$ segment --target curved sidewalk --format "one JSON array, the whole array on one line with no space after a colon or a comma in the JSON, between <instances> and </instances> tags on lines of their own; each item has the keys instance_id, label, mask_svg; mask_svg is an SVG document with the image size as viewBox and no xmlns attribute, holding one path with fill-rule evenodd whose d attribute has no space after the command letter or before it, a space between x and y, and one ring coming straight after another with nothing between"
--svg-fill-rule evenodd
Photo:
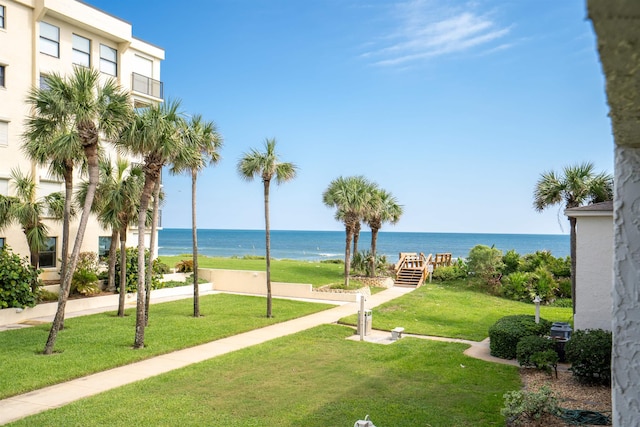
<instances>
[{"instance_id":1,"label":"curved sidewalk","mask_svg":"<svg viewBox=\"0 0 640 427\"><path fill-rule=\"evenodd\" d=\"M0 401L0 425L8 423L41 412L62 406L85 397L91 396L111 389L209 359L217 356L305 330L319 325L337 322L341 318L359 311L359 303L348 303L314 314L280 323L193 347L169 353L127 365L12 397ZM365 304L366 308L372 308L410 292L412 288L394 287L368 297Z\"/></svg>"}]
</instances>

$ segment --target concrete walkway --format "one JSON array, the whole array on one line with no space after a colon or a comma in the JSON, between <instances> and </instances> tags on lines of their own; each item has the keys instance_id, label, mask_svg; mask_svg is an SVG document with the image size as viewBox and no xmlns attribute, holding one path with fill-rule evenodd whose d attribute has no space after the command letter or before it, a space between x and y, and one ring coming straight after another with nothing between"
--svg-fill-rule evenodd
<instances>
[{"instance_id":1,"label":"concrete walkway","mask_svg":"<svg viewBox=\"0 0 640 427\"><path fill-rule=\"evenodd\" d=\"M63 406L74 401L147 378L155 376L224 354L318 326L337 322L340 318L356 313L360 308L359 303L343 303L342 305L314 314L280 323L193 347L158 356L145 360L12 397L0 401L0 426L5 424L47 410ZM465 353L469 356L494 362L512 364L517 366L517 362L495 358L489 355L488 339L482 342L404 334L406 336L452 342L462 342L471 346ZM366 298L365 308L370 309L408 293L414 289L408 288L394 287ZM366 341L387 344L391 343L389 332L373 330L371 334L364 337ZM361 339L357 334L349 339ZM76 313L75 315L84 315L92 313ZM48 319L38 319L44 321Z\"/></svg>"}]
</instances>

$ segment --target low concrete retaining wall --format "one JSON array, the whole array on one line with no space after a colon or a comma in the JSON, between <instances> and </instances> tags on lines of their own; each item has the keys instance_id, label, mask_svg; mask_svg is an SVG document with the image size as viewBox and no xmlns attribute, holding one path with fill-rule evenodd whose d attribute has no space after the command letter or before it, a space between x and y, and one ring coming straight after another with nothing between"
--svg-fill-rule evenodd
<instances>
[{"instance_id":1,"label":"low concrete retaining wall","mask_svg":"<svg viewBox=\"0 0 640 427\"><path fill-rule=\"evenodd\" d=\"M262 295L266 295L266 272L231 270L209 269L199 269L199 274L201 278L210 282L213 284L213 289L217 291L242 293ZM348 302L355 302L357 297L357 292L328 292L314 291L312 284L298 284L292 283L272 282L272 295L278 297L286 297L312 299L319 299L331 301Z\"/></svg>"}]
</instances>

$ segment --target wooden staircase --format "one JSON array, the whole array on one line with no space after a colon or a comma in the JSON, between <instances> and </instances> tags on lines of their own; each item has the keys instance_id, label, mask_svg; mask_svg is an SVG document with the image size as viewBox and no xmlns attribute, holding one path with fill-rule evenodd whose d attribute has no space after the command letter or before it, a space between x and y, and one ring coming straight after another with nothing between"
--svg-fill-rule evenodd
<instances>
[{"instance_id":1,"label":"wooden staircase","mask_svg":"<svg viewBox=\"0 0 640 427\"><path fill-rule=\"evenodd\" d=\"M400 253L400 259L395 266L396 275L395 286L404 287L412 287L416 288L422 285L428 276L428 267L432 262L432 256L430 253L427 258L423 253L418 254L414 253Z\"/></svg>"}]
</instances>

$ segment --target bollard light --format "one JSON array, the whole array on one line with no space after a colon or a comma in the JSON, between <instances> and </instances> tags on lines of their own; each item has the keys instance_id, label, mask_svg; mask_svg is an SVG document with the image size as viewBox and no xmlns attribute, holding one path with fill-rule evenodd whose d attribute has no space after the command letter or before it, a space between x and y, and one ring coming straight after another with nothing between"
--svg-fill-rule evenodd
<instances>
[{"instance_id":1,"label":"bollard light","mask_svg":"<svg viewBox=\"0 0 640 427\"><path fill-rule=\"evenodd\" d=\"M539 324L540 318L540 304L542 300L541 299L537 294L533 300L533 301L535 304L535 323L538 324Z\"/></svg>"}]
</instances>

